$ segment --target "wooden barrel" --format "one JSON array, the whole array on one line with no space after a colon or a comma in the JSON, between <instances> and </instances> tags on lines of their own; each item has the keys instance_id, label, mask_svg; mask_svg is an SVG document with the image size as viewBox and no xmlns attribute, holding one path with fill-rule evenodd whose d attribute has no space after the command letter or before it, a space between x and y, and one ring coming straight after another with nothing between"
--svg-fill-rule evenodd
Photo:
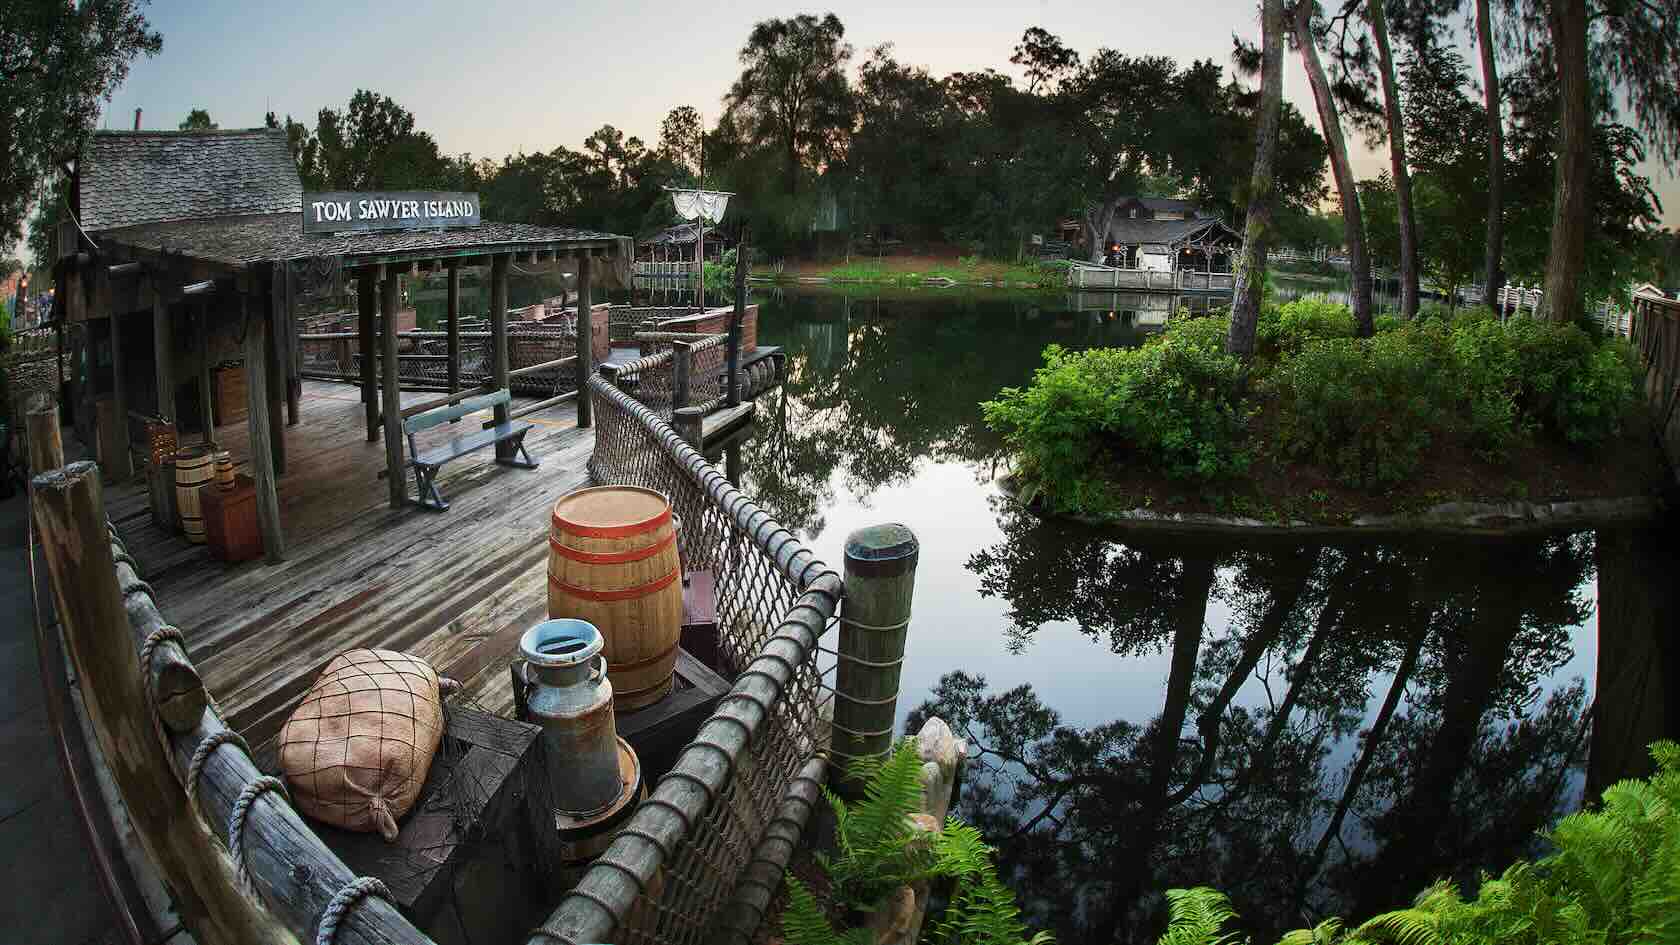
<instances>
[{"instance_id":1,"label":"wooden barrel","mask_svg":"<svg viewBox=\"0 0 1680 945\"><path fill-rule=\"evenodd\" d=\"M682 593L673 519L668 501L655 491L629 486L604 486L576 490L561 498L552 508L548 578L548 616L584 619L601 630L616 711L628 711L654 704L669 691L681 632Z\"/></svg>"},{"instance_id":2,"label":"wooden barrel","mask_svg":"<svg viewBox=\"0 0 1680 945\"><path fill-rule=\"evenodd\" d=\"M213 458L211 448L204 446L195 446L179 450L176 455L176 487L179 511L183 532L190 542L203 543L207 540L200 501L200 489L212 481L213 471Z\"/></svg>"},{"instance_id":3,"label":"wooden barrel","mask_svg":"<svg viewBox=\"0 0 1680 945\"><path fill-rule=\"evenodd\" d=\"M215 460L215 480L218 488L224 492L231 492L235 485L235 468L229 451L220 451L214 454Z\"/></svg>"}]
</instances>

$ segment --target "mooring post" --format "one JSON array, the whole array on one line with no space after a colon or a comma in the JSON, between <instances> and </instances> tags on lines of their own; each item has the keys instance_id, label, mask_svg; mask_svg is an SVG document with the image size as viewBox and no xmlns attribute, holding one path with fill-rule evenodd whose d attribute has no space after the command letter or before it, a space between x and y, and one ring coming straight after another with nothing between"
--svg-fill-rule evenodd
<instances>
[{"instance_id":1,"label":"mooring post","mask_svg":"<svg viewBox=\"0 0 1680 945\"><path fill-rule=\"evenodd\" d=\"M735 273L735 291L734 308L728 330L725 400L728 406L739 405L741 397L740 368L741 364L742 328L745 315L746 301L747 246L745 228L738 243Z\"/></svg>"},{"instance_id":2,"label":"mooring post","mask_svg":"<svg viewBox=\"0 0 1680 945\"><path fill-rule=\"evenodd\" d=\"M29 408L26 418L29 463L32 475L64 466L64 455L56 401L50 402L38 402Z\"/></svg>"},{"instance_id":3,"label":"mooring post","mask_svg":"<svg viewBox=\"0 0 1680 945\"><path fill-rule=\"evenodd\" d=\"M856 797L862 792L862 780L851 775L858 761L884 755L892 745L904 649L910 620L919 542L911 529L897 523L862 528L849 535L845 545L843 574L845 594L841 607L832 740L836 790L844 796Z\"/></svg>"},{"instance_id":4,"label":"mooring post","mask_svg":"<svg viewBox=\"0 0 1680 945\"><path fill-rule=\"evenodd\" d=\"M578 428L590 428L592 424L592 408L588 384L590 376L594 371L591 265L591 257L585 252L577 258L577 284L578 290L576 335L578 339L576 356L577 360L576 372L578 387L578 395L576 405L576 422Z\"/></svg>"}]
</instances>

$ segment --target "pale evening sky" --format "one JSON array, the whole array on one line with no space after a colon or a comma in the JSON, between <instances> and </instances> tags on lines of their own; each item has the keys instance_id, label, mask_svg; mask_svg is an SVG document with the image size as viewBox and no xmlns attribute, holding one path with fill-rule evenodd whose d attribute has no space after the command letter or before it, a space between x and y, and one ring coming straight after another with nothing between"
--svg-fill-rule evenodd
<instances>
[{"instance_id":1,"label":"pale evening sky","mask_svg":"<svg viewBox=\"0 0 1680 945\"><path fill-rule=\"evenodd\" d=\"M1259 36L1255 0L1174 0L1170 3L966 2L914 3L862 0L805 8L759 2L713 4L626 2L597 4L525 0L417 0L391 5L297 0L287 3L165 2L146 7L146 14L165 39L160 56L139 60L105 111L104 127L131 128L134 108L143 106L146 129L174 128L192 107L204 107L222 127L257 127L267 109L311 123L321 106L343 107L357 87L382 92L411 110L446 152L500 158L508 153L579 146L588 133L609 123L652 144L665 112L679 104L694 104L711 125L721 110L720 100L739 71L736 55L754 21L832 9L842 20L859 62L875 44L892 41L901 61L922 65L936 75L990 67L1015 74L1007 58L1026 26L1043 25L1083 54L1105 45L1132 54L1168 54L1180 59L1211 58L1228 68L1232 31ZM1680 182L1671 170L1649 161L1645 168L1663 201L1665 225L1680 226ZM1285 95L1314 122L1311 98L1297 56L1286 55ZM1386 155L1366 152L1358 135L1350 135L1359 177L1374 176L1386 165Z\"/></svg>"}]
</instances>

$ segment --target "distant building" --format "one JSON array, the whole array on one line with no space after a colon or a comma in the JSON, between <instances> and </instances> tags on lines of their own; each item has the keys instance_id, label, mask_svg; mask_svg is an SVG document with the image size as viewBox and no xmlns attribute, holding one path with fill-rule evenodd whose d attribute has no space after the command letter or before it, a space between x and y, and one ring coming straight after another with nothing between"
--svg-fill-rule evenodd
<instances>
[{"instance_id":1,"label":"distant building","mask_svg":"<svg viewBox=\"0 0 1680 945\"><path fill-rule=\"evenodd\" d=\"M1185 270L1201 272L1227 273L1232 271L1232 257L1242 244L1242 235L1216 216L1203 213L1193 200L1144 196L1127 196L1120 199L1108 228L1102 260L1106 265L1135 270L1166 272ZM1078 220L1069 220L1062 224L1064 235L1082 251L1087 250L1085 236Z\"/></svg>"}]
</instances>

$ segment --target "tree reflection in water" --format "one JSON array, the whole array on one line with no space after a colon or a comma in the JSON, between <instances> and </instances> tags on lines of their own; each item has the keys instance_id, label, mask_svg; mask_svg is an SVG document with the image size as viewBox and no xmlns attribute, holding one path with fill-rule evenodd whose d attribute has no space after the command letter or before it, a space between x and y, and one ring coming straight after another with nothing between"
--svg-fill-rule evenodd
<instances>
[{"instance_id":1,"label":"tree reflection in water","mask_svg":"<svg viewBox=\"0 0 1680 945\"><path fill-rule=\"evenodd\" d=\"M1549 678L1571 656L1570 631L1589 617L1594 543L1591 534L1525 540L1336 546L1126 540L1037 518L998 503L1002 540L970 557L984 594L1007 601L1015 651L1029 655L1033 636L1046 623L1066 621L1117 655L1165 654L1169 665L1158 714L1084 728L1069 725L1028 686L994 693L980 676L951 672L908 723L939 714L972 739L976 757L963 788L962 811L999 843L1001 864L1039 924L1069 942L1152 941L1164 925L1162 890L1205 883L1227 890L1261 942L1334 913L1366 914L1401 904L1435 877L1449 874L1464 881L1532 850L1534 832L1578 795L1588 716L1585 684Z\"/></svg>"}]
</instances>

